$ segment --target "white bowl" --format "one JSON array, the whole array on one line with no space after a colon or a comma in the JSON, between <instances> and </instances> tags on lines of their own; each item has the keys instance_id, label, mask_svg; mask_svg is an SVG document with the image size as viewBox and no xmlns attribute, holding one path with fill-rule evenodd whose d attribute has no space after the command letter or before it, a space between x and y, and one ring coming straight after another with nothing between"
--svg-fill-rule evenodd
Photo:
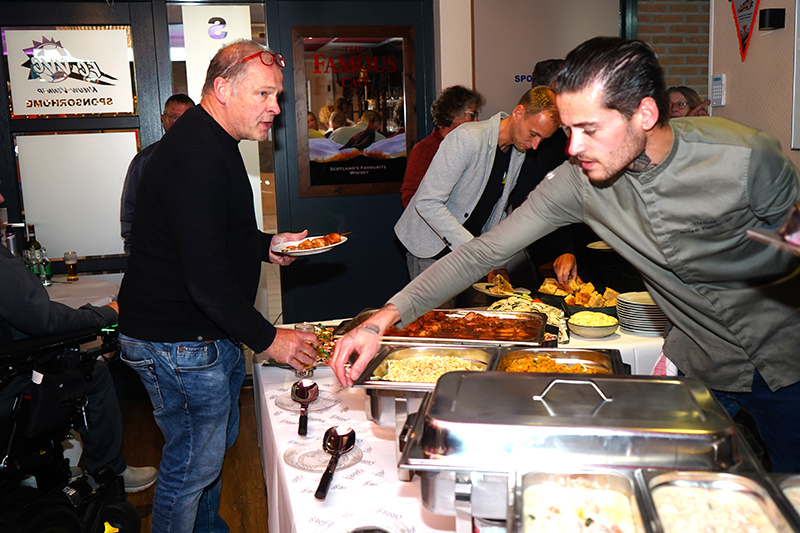
<instances>
[{"instance_id":1,"label":"white bowl","mask_svg":"<svg viewBox=\"0 0 800 533\"><path fill-rule=\"evenodd\" d=\"M619 324L608 325L604 326L585 326L574 324L568 321L567 323L571 332L582 337L591 338L602 338L607 337L613 334L617 331Z\"/></svg>"}]
</instances>

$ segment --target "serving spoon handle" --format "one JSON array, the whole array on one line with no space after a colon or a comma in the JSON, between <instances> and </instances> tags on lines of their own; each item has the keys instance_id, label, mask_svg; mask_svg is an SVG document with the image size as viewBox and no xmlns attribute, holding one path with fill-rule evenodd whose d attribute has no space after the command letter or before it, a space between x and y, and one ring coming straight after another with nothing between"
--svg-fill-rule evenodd
<instances>
[{"instance_id":1,"label":"serving spoon handle","mask_svg":"<svg viewBox=\"0 0 800 533\"><path fill-rule=\"evenodd\" d=\"M339 454L333 454L326 469L321 477L319 485L315 493L315 498L321 501L325 500L328 491L332 480L332 478L338 462Z\"/></svg>"}]
</instances>

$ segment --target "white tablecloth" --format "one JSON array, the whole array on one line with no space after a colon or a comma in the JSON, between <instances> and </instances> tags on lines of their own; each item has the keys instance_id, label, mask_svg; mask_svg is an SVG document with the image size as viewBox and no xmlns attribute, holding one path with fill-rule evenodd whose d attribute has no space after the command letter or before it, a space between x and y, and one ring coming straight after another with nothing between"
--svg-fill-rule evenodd
<instances>
[{"instance_id":1,"label":"white tablecloth","mask_svg":"<svg viewBox=\"0 0 800 533\"><path fill-rule=\"evenodd\" d=\"M366 421L364 389L342 390L329 368L317 369L314 378L321 391L338 395L342 402L323 411L310 411L307 437L297 435L299 412L286 410L276 405L276 399L289 394L291 385L296 379L293 372L273 367L263 367L258 359L254 364L254 378L260 447L268 499L269 533L316 533L321 532L342 533L359 526L374 525L392 531L402 531L402 526L416 533L455 532L455 518L435 515L425 510L420 503L420 487L418 478L411 482L399 482L397 475L394 428L384 428ZM356 446L364 453L360 463L336 471L326 501L320 502L313 497L322 474L289 466L284 460L284 453L295 446L321 446L322 435L330 426L347 424L356 431Z\"/></svg>"},{"instance_id":2,"label":"white tablecloth","mask_svg":"<svg viewBox=\"0 0 800 533\"><path fill-rule=\"evenodd\" d=\"M109 303L116 300L119 289L118 285L107 281L92 279L89 277L81 277L76 281L72 282L60 281L55 281L52 285L47 288L51 300L55 301L74 308L78 308L88 303L97 306L107 305Z\"/></svg>"}]
</instances>

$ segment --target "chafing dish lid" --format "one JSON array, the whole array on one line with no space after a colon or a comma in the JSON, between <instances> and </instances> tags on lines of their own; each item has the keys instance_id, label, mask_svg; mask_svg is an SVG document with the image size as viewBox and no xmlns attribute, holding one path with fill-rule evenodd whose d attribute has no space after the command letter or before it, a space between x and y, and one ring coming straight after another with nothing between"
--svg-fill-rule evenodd
<instances>
[{"instance_id":1,"label":"chafing dish lid","mask_svg":"<svg viewBox=\"0 0 800 533\"><path fill-rule=\"evenodd\" d=\"M568 458L572 463L629 466L713 468L724 467L738 461L734 440L735 428L733 422L705 385L695 379L642 376L578 376L558 374L524 374L497 372L453 372L442 376L428 401L421 408L401 460L400 467L455 468L472 465L483 470L514 469L518 463L528 461L539 464Z\"/></svg>"}]
</instances>

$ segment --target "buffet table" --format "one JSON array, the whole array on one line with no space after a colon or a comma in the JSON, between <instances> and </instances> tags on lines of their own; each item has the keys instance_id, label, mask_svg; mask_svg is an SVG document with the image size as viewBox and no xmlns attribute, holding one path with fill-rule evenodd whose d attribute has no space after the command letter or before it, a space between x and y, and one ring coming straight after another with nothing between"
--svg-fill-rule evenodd
<instances>
[{"instance_id":1,"label":"buffet table","mask_svg":"<svg viewBox=\"0 0 800 533\"><path fill-rule=\"evenodd\" d=\"M254 386L261 453L268 500L269 533L345 532L360 526L378 526L390 531L406 531L420 533L451 532L455 530L455 519L428 513L420 503L418 478L411 482L400 482L397 477L394 428L380 427L366 420L364 389L341 389L331 370L327 367L315 370L314 381L318 384L321 394L329 398L337 397L340 401L327 409L309 412L308 433L304 438L298 435L299 412L279 407L276 402L283 404L295 379L293 371L261 365L262 359L257 356L254 362ZM357 463L347 467L343 457L334 475L326 501L318 501L313 497L322 473L291 466L283 459L287 451L293 458L308 449L322 450L321 438L327 428L342 424L348 425L356 431L356 446L364 457Z\"/></svg>"},{"instance_id":2,"label":"buffet table","mask_svg":"<svg viewBox=\"0 0 800 533\"><path fill-rule=\"evenodd\" d=\"M313 379L318 384L321 394L337 403L323 410L309 411L308 434L304 437L298 436L299 406L293 406L289 396L291 385L297 379L292 371L262 365L263 357L255 356L253 379L260 448L267 492L270 533L296 533L325 531L343 533L360 526L378 526L390 531L405 531L419 533L456 531L455 518L435 515L425 510L421 504L419 479L402 483L397 477L395 438L395 428L381 427L367 420L365 409L365 390L358 388L342 390L329 367L318 368ZM327 428L342 424L350 425L356 432L356 446L363 456L359 462L336 471L327 499L322 503L313 497L322 473L287 465L286 458L297 464L297 458L322 449L321 438ZM631 365L633 373L649 374L659 356L663 339L656 337L642 337L619 333L605 339L582 339L574 335L567 347L619 349L624 362Z\"/></svg>"}]
</instances>

